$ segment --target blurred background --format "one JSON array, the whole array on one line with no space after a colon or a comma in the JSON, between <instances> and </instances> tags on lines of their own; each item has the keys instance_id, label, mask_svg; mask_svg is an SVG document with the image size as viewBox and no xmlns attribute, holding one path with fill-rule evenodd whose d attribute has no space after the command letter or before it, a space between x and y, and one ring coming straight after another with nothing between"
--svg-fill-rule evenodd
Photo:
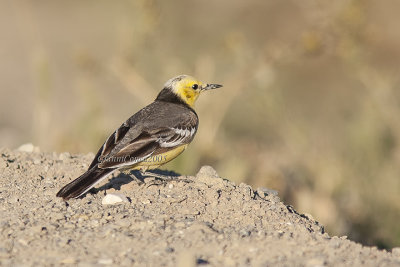
<instances>
[{"instance_id":1,"label":"blurred background","mask_svg":"<svg viewBox=\"0 0 400 267\"><path fill-rule=\"evenodd\" d=\"M350 239L382 248L400 247L400 118L400 32L398 28L399 1L346 0L326 1L309 0L299 1L280 0L162 1L139 0L135 1L42 1L0 1L0 31L2 36L0 44L0 146L12 148L30 142L47 152L94 153L109 134L126 119L145 105L151 102L168 79L179 74L190 74L206 82L222 83L225 87L203 95L196 104L201 126L194 142L182 156L164 167L185 174L195 174L201 165L211 164L220 175L238 183L245 182L256 188L261 186L277 190L282 200L302 213L308 213L325 226L330 235L347 235Z\"/></svg>"}]
</instances>

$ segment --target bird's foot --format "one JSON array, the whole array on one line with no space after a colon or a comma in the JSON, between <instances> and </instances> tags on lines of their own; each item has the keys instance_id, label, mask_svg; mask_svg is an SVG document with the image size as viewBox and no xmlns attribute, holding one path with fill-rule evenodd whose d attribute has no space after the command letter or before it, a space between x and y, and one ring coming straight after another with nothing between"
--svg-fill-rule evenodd
<instances>
[{"instance_id":1,"label":"bird's foot","mask_svg":"<svg viewBox=\"0 0 400 267\"><path fill-rule=\"evenodd\" d=\"M155 185L164 185L164 186L168 184L168 182L173 181L177 181L181 182L190 183L194 181L184 178L183 178L180 176L176 176L164 175L151 172L141 172L142 177L143 176L150 177L154 178L151 183L146 187L149 187Z\"/></svg>"},{"instance_id":2,"label":"bird's foot","mask_svg":"<svg viewBox=\"0 0 400 267\"><path fill-rule=\"evenodd\" d=\"M172 176L159 174L151 172L145 171L146 172L141 172L141 175L144 177L152 177L158 180L173 180L178 179L179 176Z\"/></svg>"}]
</instances>

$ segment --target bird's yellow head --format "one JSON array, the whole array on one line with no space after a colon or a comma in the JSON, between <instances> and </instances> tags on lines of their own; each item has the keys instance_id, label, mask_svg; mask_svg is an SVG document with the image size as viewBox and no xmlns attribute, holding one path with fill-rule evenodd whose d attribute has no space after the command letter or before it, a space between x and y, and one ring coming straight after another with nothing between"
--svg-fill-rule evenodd
<instances>
[{"instance_id":1,"label":"bird's yellow head","mask_svg":"<svg viewBox=\"0 0 400 267\"><path fill-rule=\"evenodd\" d=\"M169 97L167 96L172 93L176 96L182 101L187 104L191 107L194 107L195 102L202 91L218 88L223 86L222 85L216 84L205 84L191 76L185 75L180 75L169 80L165 83L164 88L160 93L157 99Z\"/></svg>"}]
</instances>

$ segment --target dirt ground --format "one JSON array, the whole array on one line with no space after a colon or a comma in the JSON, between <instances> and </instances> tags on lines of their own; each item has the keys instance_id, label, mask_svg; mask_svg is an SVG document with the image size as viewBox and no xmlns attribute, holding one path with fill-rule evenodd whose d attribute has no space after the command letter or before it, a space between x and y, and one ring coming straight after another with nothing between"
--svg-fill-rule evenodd
<instances>
[{"instance_id":1,"label":"dirt ground","mask_svg":"<svg viewBox=\"0 0 400 267\"><path fill-rule=\"evenodd\" d=\"M40 153L37 148L27 147L17 151L0 148L0 266L52 266L56 265L93 266L105 265L122 266L332 266L400 266L400 247L389 252L362 246L343 237L331 237L324 232L324 228L309 215L302 215L281 202L275 191L261 188L255 190L245 184L237 185L220 177L211 167L204 166L195 177L180 177L166 183L148 177L141 181L128 174L116 173L111 180L103 183L96 192L90 192L83 198L66 202L54 196L61 187L85 171L94 154L82 155ZM125 195L129 201L111 205L101 204L106 194L118 193Z\"/></svg>"}]
</instances>

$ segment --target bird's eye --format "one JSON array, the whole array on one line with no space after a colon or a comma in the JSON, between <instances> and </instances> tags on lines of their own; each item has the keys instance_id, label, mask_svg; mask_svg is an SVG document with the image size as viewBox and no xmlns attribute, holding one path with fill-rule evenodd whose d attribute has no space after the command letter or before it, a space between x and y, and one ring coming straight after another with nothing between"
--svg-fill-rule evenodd
<instances>
[{"instance_id":1,"label":"bird's eye","mask_svg":"<svg viewBox=\"0 0 400 267\"><path fill-rule=\"evenodd\" d=\"M193 84L192 87L194 90L198 89L198 84Z\"/></svg>"}]
</instances>

